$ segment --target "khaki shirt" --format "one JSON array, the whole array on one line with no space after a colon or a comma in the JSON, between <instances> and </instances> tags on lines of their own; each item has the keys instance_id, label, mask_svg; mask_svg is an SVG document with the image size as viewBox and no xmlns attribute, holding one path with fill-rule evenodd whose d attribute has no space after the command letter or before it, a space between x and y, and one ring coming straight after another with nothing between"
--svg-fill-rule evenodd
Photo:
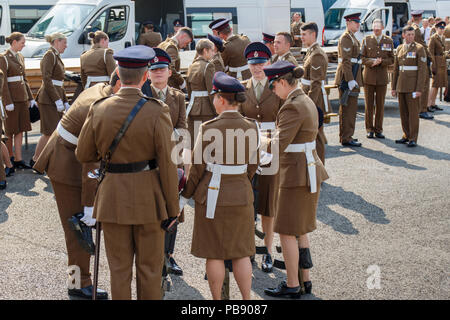
<instances>
[{"instance_id":1,"label":"khaki shirt","mask_svg":"<svg viewBox=\"0 0 450 320\"><path fill-rule=\"evenodd\" d=\"M26 78L24 58L21 53L17 53L17 59L12 51L8 49L0 55L0 68L4 75L4 80L1 91L2 97L2 101L4 106L11 104L15 102L22 102L29 101L33 100L33 96L30 87ZM7 79L9 77L15 77L17 76L22 76L24 80L20 81L8 82Z\"/></svg>"},{"instance_id":2,"label":"khaki shirt","mask_svg":"<svg viewBox=\"0 0 450 320\"><path fill-rule=\"evenodd\" d=\"M429 47L428 46L432 61L432 70L433 70L435 74L440 68L446 69L446 59L450 57L450 52L446 52L445 49L445 38L441 38L437 33L430 38Z\"/></svg>"},{"instance_id":3,"label":"khaki shirt","mask_svg":"<svg viewBox=\"0 0 450 320\"><path fill-rule=\"evenodd\" d=\"M111 158L111 163L122 164L146 161L156 159L159 169L134 173L107 173L97 191L94 207L94 217L101 222L132 225L156 223L179 214L178 193L178 181L176 165L171 158L171 152L175 146L171 139L173 131L169 107L157 99L149 98L130 125ZM127 117L139 100L145 97L138 88L122 88L113 96L100 101L93 105L83 126L79 138L76 155L80 162L92 162L104 159L111 143Z\"/></svg>"},{"instance_id":4,"label":"khaki shirt","mask_svg":"<svg viewBox=\"0 0 450 320\"><path fill-rule=\"evenodd\" d=\"M446 26L444 33L445 41L445 49L446 51L450 50L450 25Z\"/></svg>"},{"instance_id":5,"label":"khaki shirt","mask_svg":"<svg viewBox=\"0 0 450 320\"><path fill-rule=\"evenodd\" d=\"M316 105L321 108L323 112L326 112L325 103L323 95L322 86L322 81L325 81L326 79L328 64L328 57L326 53L320 47L316 42L308 49L305 56L303 68L304 68L304 74L303 78L310 81L312 83L309 85L302 83L302 88L305 93L311 98Z\"/></svg>"},{"instance_id":6,"label":"khaki shirt","mask_svg":"<svg viewBox=\"0 0 450 320\"><path fill-rule=\"evenodd\" d=\"M353 78L352 67L355 62L351 62L351 59L358 59L360 52L360 43L352 33L348 30L346 30L339 40L338 47L338 57L341 61L338 65L335 80L335 85L340 85L343 80L348 81L355 80L361 88L363 85L361 73L361 66L359 67L356 79ZM352 91L359 92L360 89L355 87Z\"/></svg>"},{"instance_id":7,"label":"khaki shirt","mask_svg":"<svg viewBox=\"0 0 450 320\"><path fill-rule=\"evenodd\" d=\"M59 53L58 51L51 46L44 55L40 63L40 67L42 75L42 84L37 94L36 98L37 102L50 105L54 105L55 102L60 99L64 102L67 102L67 99L65 91L63 87L54 85L52 82L52 80L64 81L65 75L65 68Z\"/></svg>"},{"instance_id":8,"label":"khaki shirt","mask_svg":"<svg viewBox=\"0 0 450 320\"><path fill-rule=\"evenodd\" d=\"M388 76L388 67L394 63L394 49L393 40L389 37L385 35L381 35L380 42L378 43L375 35L368 35L363 39L361 52L362 62L364 66L363 76L364 84L373 85L387 85L389 81ZM382 62L373 68L372 63L378 58L382 58Z\"/></svg>"},{"instance_id":9,"label":"khaki shirt","mask_svg":"<svg viewBox=\"0 0 450 320\"><path fill-rule=\"evenodd\" d=\"M191 65L189 66L187 76L187 86L189 98L191 97L192 91L207 91L209 94L213 89L212 81L214 76L215 70L213 63L207 61L201 57L197 57ZM191 110L189 116L217 116L213 103L214 95L210 94L209 97L196 97Z\"/></svg>"},{"instance_id":10,"label":"khaki shirt","mask_svg":"<svg viewBox=\"0 0 450 320\"><path fill-rule=\"evenodd\" d=\"M185 81L180 73L181 64L181 60L179 54L179 50L177 41L173 38L167 38L166 40L160 43L157 47L167 52L171 59L170 69L172 70L172 74L169 80L168 85L175 88L180 89L184 89L185 85Z\"/></svg>"},{"instance_id":11,"label":"khaki shirt","mask_svg":"<svg viewBox=\"0 0 450 320\"><path fill-rule=\"evenodd\" d=\"M237 73L229 71L230 67L236 68L237 67L241 67L247 65L247 61L244 55L245 49L251 42L247 36L243 35L232 35L225 41L224 46L224 51L221 53L225 68L230 76L235 77L237 76ZM242 71L242 79L246 80L250 78L251 74L249 70Z\"/></svg>"},{"instance_id":12,"label":"khaki shirt","mask_svg":"<svg viewBox=\"0 0 450 320\"><path fill-rule=\"evenodd\" d=\"M417 43L412 42L407 49L406 43L397 47L394 63L394 68L391 88L400 93L423 92L427 76L428 78L427 67L427 56L424 47ZM402 66L417 67L417 70L400 70Z\"/></svg>"},{"instance_id":13,"label":"khaki shirt","mask_svg":"<svg viewBox=\"0 0 450 320\"><path fill-rule=\"evenodd\" d=\"M294 47L302 47L302 42L300 37L301 33L301 27L303 24L300 20L299 22L295 22L291 23L291 35L294 43L293 44Z\"/></svg>"},{"instance_id":14,"label":"khaki shirt","mask_svg":"<svg viewBox=\"0 0 450 320\"><path fill-rule=\"evenodd\" d=\"M114 71L117 65L115 60L113 57L113 50L108 48L102 48L95 46L82 54L80 58L81 68L81 80L84 88L86 85L88 76L105 76L110 77ZM97 82L91 82L90 86L94 85Z\"/></svg>"},{"instance_id":15,"label":"khaki shirt","mask_svg":"<svg viewBox=\"0 0 450 320\"><path fill-rule=\"evenodd\" d=\"M162 37L160 33L159 32L149 31L149 32L141 34L139 40L139 44L148 46L152 48L157 47L162 41Z\"/></svg>"}]
</instances>

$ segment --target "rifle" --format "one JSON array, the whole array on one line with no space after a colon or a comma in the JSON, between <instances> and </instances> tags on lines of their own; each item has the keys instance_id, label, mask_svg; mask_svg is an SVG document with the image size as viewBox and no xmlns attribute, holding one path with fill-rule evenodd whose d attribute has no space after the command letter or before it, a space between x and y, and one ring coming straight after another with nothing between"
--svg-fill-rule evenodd
<instances>
[{"instance_id":1,"label":"rifle","mask_svg":"<svg viewBox=\"0 0 450 320\"><path fill-rule=\"evenodd\" d=\"M348 81L342 80L341 84L339 86L340 90L344 92L343 93L340 99L340 103L343 107L348 105L348 100L349 96L356 96L353 94L351 94L351 91L348 85ZM353 63L352 66L352 71L353 77L356 82L358 72L361 65L357 63ZM359 54L357 58L355 59L360 60L361 56L361 54ZM355 95L358 96L359 94Z\"/></svg>"},{"instance_id":2,"label":"rifle","mask_svg":"<svg viewBox=\"0 0 450 320\"><path fill-rule=\"evenodd\" d=\"M98 279L99 267L100 251L101 231L101 222L96 221L96 235L95 252L94 267L93 288L93 292L92 299L95 300L97 299L97 293Z\"/></svg>"}]
</instances>

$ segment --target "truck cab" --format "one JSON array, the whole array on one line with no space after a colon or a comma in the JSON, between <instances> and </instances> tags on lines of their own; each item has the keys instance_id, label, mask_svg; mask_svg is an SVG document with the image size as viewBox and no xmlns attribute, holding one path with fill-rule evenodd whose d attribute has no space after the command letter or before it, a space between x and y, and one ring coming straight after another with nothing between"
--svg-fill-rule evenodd
<instances>
[{"instance_id":1,"label":"truck cab","mask_svg":"<svg viewBox=\"0 0 450 320\"><path fill-rule=\"evenodd\" d=\"M30 58L37 58L42 57L49 47L51 45L45 41L45 36L59 31L67 36L67 50L62 54L62 58L73 58L78 57L91 46L87 33L101 30L108 34L110 40L109 45L113 50L119 50L134 44L135 34L135 29L134 2L127 0L59 0L53 8L46 13L29 31L26 38L27 44L22 52L25 57Z\"/></svg>"}]
</instances>

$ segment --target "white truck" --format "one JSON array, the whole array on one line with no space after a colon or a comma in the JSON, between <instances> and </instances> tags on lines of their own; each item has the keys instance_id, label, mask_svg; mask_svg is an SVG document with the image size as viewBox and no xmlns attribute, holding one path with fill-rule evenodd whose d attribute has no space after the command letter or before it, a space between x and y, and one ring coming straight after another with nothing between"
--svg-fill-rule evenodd
<instances>
[{"instance_id":1,"label":"white truck","mask_svg":"<svg viewBox=\"0 0 450 320\"><path fill-rule=\"evenodd\" d=\"M0 0L0 52L10 47L5 42L5 38L11 33L16 31L26 33L39 19L43 15L58 1L56 0L42 0L38 1L34 0Z\"/></svg>"}]
</instances>

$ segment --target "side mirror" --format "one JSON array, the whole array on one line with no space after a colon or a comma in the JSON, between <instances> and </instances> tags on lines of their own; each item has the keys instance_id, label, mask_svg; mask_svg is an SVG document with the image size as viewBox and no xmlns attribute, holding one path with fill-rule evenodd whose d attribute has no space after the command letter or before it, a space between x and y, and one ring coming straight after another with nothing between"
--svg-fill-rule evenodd
<instances>
[{"instance_id":1,"label":"side mirror","mask_svg":"<svg viewBox=\"0 0 450 320\"><path fill-rule=\"evenodd\" d=\"M5 37L6 36L2 35L0 37L0 45L5 45L6 41L5 42Z\"/></svg>"},{"instance_id":2,"label":"side mirror","mask_svg":"<svg viewBox=\"0 0 450 320\"><path fill-rule=\"evenodd\" d=\"M386 31L386 35L389 36L390 36L390 32L388 31Z\"/></svg>"},{"instance_id":3,"label":"side mirror","mask_svg":"<svg viewBox=\"0 0 450 320\"><path fill-rule=\"evenodd\" d=\"M126 41L125 44L125 48L127 48L131 46L131 42L130 41Z\"/></svg>"}]
</instances>

